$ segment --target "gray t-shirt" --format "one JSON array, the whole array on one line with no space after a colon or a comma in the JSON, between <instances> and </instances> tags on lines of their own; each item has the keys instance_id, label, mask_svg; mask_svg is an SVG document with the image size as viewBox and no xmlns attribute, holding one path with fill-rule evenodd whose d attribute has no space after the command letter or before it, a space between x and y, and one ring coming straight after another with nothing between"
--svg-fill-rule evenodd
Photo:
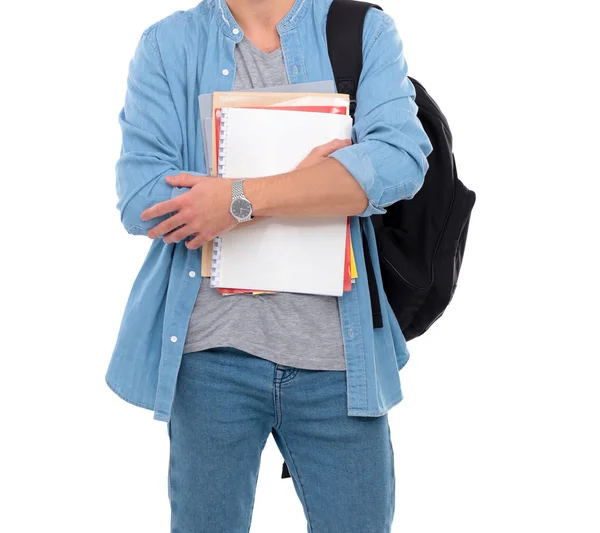
<instances>
[{"instance_id":1,"label":"gray t-shirt","mask_svg":"<svg viewBox=\"0 0 600 533\"><path fill-rule=\"evenodd\" d=\"M337 297L279 292L275 294L238 294L224 297L215 288L211 288L209 278L203 278L190 320L183 353L200 351L219 346L230 346L277 363L299 368L319 370L345 370L346 366ZM266 54L244 38L235 48L236 70L234 90L245 90L254 88L289 84L281 48Z\"/></svg>"}]
</instances>

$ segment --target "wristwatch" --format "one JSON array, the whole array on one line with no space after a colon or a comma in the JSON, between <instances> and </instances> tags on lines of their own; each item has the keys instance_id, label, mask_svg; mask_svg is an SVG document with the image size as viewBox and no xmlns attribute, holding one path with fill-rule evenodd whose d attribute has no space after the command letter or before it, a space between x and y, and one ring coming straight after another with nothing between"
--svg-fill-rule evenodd
<instances>
[{"instance_id":1,"label":"wristwatch","mask_svg":"<svg viewBox=\"0 0 600 533\"><path fill-rule=\"evenodd\" d=\"M232 183L232 200L230 206L230 212L238 222L243 222L251 220L253 218L252 213L252 206L249 200L244 196L243 189L243 183L246 178L234 180Z\"/></svg>"}]
</instances>

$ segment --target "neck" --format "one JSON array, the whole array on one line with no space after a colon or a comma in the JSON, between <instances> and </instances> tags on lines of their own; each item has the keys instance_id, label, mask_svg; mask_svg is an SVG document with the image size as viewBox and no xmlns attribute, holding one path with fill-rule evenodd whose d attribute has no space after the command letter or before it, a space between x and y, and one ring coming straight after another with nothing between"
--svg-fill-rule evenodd
<instances>
[{"instance_id":1,"label":"neck","mask_svg":"<svg viewBox=\"0 0 600 533\"><path fill-rule=\"evenodd\" d=\"M295 3L295 0L225 0L233 16L241 28L247 38L256 46L267 52L279 47L279 36L277 32L276 27L280 20L288 13Z\"/></svg>"}]
</instances>

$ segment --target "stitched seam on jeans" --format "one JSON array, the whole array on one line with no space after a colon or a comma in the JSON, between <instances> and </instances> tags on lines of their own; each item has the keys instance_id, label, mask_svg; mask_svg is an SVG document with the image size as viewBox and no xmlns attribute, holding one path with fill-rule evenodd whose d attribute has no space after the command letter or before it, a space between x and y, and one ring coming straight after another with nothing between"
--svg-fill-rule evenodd
<instances>
[{"instance_id":1,"label":"stitched seam on jeans","mask_svg":"<svg viewBox=\"0 0 600 533\"><path fill-rule=\"evenodd\" d=\"M281 424L280 396L280 389L279 378L276 377L278 372L276 364L274 365L273 395L274 403L274 412L275 418L273 427L278 428Z\"/></svg>"},{"instance_id":2,"label":"stitched seam on jeans","mask_svg":"<svg viewBox=\"0 0 600 533\"><path fill-rule=\"evenodd\" d=\"M292 372L286 377L281 379L280 382L281 385L285 384L292 380L296 375L298 371L298 369L297 368L293 368Z\"/></svg>"}]
</instances>

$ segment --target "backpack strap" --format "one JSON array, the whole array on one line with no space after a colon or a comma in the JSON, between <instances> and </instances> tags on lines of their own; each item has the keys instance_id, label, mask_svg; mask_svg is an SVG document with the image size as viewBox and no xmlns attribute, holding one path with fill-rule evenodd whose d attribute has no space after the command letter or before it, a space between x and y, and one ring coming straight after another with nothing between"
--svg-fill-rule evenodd
<instances>
[{"instance_id":1,"label":"backpack strap","mask_svg":"<svg viewBox=\"0 0 600 533\"><path fill-rule=\"evenodd\" d=\"M335 81L338 92L350 95L350 113L353 119L356 106L357 91L363 64L362 50L363 46L363 27L366 14L371 7L382 9L377 5L354 0L332 0L328 14L326 28L329 57L333 69ZM361 219L361 227L372 313L373 323L374 328L383 328L383 323L380 302L373 266L369 251L363 219Z\"/></svg>"},{"instance_id":2,"label":"backpack strap","mask_svg":"<svg viewBox=\"0 0 600 533\"><path fill-rule=\"evenodd\" d=\"M363 25L367 11L372 7L382 9L377 5L354 0L332 0L327 18L326 31L329 55L338 92L350 95L350 113L353 119L356 106L356 98L358 86L363 64L362 50L363 46Z\"/></svg>"}]
</instances>

